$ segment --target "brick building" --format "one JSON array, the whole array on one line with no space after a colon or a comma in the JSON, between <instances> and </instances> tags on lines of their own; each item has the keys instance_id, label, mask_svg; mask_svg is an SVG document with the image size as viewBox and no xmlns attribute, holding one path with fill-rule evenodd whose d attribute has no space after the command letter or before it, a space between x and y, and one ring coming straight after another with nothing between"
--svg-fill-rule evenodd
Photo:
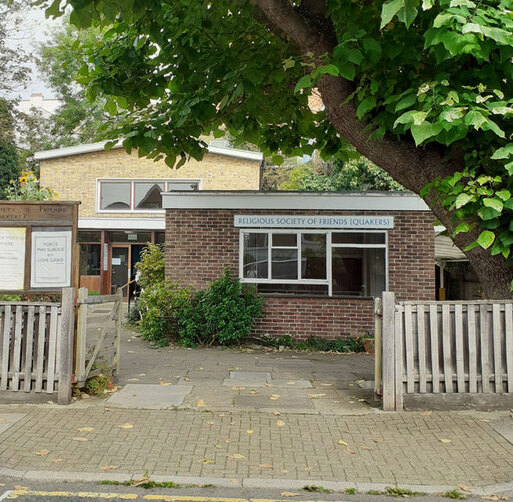
<instances>
[{"instance_id":1,"label":"brick building","mask_svg":"<svg viewBox=\"0 0 513 502\"><path fill-rule=\"evenodd\" d=\"M179 169L171 169L163 162L138 157L136 151L129 155L121 146L105 152L103 143L88 144L40 152L34 154L40 165L40 185L53 188L59 195L59 199L80 201L78 238L80 245L80 285L104 294L112 292L129 281L134 275L134 266L147 242L164 242L165 221L161 193L165 191L228 190L258 190L260 186L260 176L263 157L261 153L229 148L221 143L212 142L202 161L191 159Z\"/></svg>"},{"instance_id":2,"label":"brick building","mask_svg":"<svg viewBox=\"0 0 513 502\"><path fill-rule=\"evenodd\" d=\"M433 300L435 293L434 244L433 216L422 200L412 193L329 193L204 191L195 193L178 191L163 194L163 206L166 210L166 277L189 284L195 288L204 288L228 267L245 283L254 285L265 297L264 316L256 323L255 334L291 335L301 339L313 335L332 339L359 335L373 331L373 299L385 290L394 291L399 300Z\"/></svg>"}]
</instances>

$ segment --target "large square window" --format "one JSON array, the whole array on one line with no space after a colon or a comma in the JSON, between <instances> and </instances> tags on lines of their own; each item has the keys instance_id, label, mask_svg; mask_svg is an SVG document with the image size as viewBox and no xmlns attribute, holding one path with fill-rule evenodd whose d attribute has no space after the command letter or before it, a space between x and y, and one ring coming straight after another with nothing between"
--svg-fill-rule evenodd
<instances>
[{"instance_id":1,"label":"large square window","mask_svg":"<svg viewBox=\"0 0 513 502\"><path fill-rule=\"evenodd\" d=\"M105 210L130 210L131 192L131 182L108 182L101 184L100 199L100 209Z\"/></svg>"}]
</instances>

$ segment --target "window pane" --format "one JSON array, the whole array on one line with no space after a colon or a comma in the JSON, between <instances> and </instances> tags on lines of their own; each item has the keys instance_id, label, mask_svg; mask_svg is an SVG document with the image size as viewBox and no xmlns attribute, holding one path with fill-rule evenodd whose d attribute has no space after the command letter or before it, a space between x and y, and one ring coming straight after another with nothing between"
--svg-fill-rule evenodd
<instances>
[{"instance_id":1,"label":"window pane","mask_svg":"<svg viewBox=\"0 0 513 502\"><path fill-rule=\"evenodd\" d=\"M297 279L297 249L272 249L272 279Z\"/></svg>"},{"instance_id":2,"label":"window pane","mask_svg":"<svg viewBox=\"0 0 513 502\"><path fill-rule=\"evenodd\" d=\"M130 209L130 188L131 184L126 182L120 182L118 183L111 182L107 183L101 183L101 195L100 208L104 210L113 209L117 210L124 209Z\"/></svg>"},{"instance_id":3,"label":"window pane","mask_svg":"<svg viewBox=\"0 0 513 502\"><path fill-rule=\"evenodd\" d=\"M101 240L101 232L99 231L84 232L80 231L82 232L78 232L78 242L100 242Z\"/></svg>"},{"instance_id":4,"label":"window pane","mask_svg":"<svg viewBox=\"0 0 513 502\"><path fill-rule=\"evenodd\" d=\"M168 185L168 191L193 191L198 190L199 186L199 182L169 182Z\"/></svg>"},{"instance_id":5,"label":"window pane","mask_svg":"<svg viewBox=\"0 0 513 502\"><path fill-rule=\"evenodd\" d=\"M262 233L253 233L249 234L244 234L243 277L246 278L268 278L268 234Z\"/></svg>"},{"instance_id":6,"label":"window pane","mask_svg":"<svg viewBox=\"0 0 513 502\"><path fill-rule=\"evenodd\" d=\"M301 278L306 279L326 279L326 234L312 234L306 233L301 235Z\"/></svg>"},{"instance_id":7,"label":"window pane","mask_svg":"<svg viewBox=\"0 0 513 502\"><path fill-rule=\"evenodd\" d=\"M164 244L165 242L165 232L156 232L156 243L160 244Z\"/></svg>"},{"instance_id":8,"label":"window pane","mask_svg":"<svg viewBox=\"0 0 513 502\"><path fill-rule=\"evenodd\" d=\"M291 234L274 233L272 236L272 246L275 247L285 246L288 247L297 247L297 234Z\"/></svg>"},{"instance_id":9,"label":"window pane","mask_svg":"<svg viewBox=\"0 0 513 502\"><path fill-rule=\"evenodd\" d=\"M81 244L80 246L79 267L80 275L95 276L100 275L100 257L101 253L100 248L100 244Z\"/></svg>"},{"instance_id":10,"label":"window pane","mask_svg":"<svg viewBox=\"0 0 513 502\"><path fill-rule=\"evenodd\" d=\"M359 244L385 244L385 233L360 232L348 232L344 233L332 233L332 242L336 244L344 244L348 243Z\"/></svg>"},{"instance_id":11,"label":"window pane","mask_svg":"<svg viewBox=\"0 0 513 502\"><path fill-rule=\"evenodd\" d=\"M139 182L135 182L135 209L158 209L162 208L162 198L161 193L164 189L164 183Z\"/></svg>"},{"instance_id":12,"label":"window pane","mask_svg":"<svg viewBox=\"0 0 513 502\"><path fill-rule=\"evenodd\" d=\"M380 296L385 288L385 249L362 249L340 248L332 248L332 262L333 294L337 295L358 296Z\"/></svg>"}]
</instances>

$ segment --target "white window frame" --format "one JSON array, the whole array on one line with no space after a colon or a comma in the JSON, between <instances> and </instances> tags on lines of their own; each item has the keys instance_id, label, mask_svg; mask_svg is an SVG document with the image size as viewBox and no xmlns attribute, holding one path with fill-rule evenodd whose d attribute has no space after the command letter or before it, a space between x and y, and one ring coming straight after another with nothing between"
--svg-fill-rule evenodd
<instances>
[{"instance_id":1,"label":"white window frame","mask_svg":"<svg viewBox=\"0 0 513 502\"><path fill-rule=\"evenodd\" d=\"M160 214L165 214L165 209L135 209L135 183L157 183L164 184L164 188L163 193L168 191L169 184L175 183L187 185L186 184L198 183L198 190L201 190L202 180L199 178L175 178L177 179L169 178L98 178L96 181L96 213L128 213L139 214L143 213ZM101 209L101 190L102 184L107 184L110 183L130 183L130 209Z\"/></svg>"},{"instance_id":2,"label":"white window frame","mask_svg":"<svg viewBox=\"0 0 513 502\"><path fill-rule=\"evenodd\" d=\"M328 297L333 297L332 270L332 248L362 248L385 249L385 291L388 291L389 285L389 263L388 240L388 230L337 229L333 230L319 229L298 229L268 228L264 229L248 228L240 229L239 236L239 278L241 282L251 284L295 284L328 285ZM326 234L326 279L301 279L301 234ZM268 234L268 278L247 278L243 277L244 271L244 236L248 234L255 234L253 233ZM272 249L297 249L298 263L298 279L272 279ZM371 233L384 234L385 238L383 244L360 244L342 243L338 244L332 242L332 235L335 233ZM272 233L296 234L296 247L288 246L272 246ZM368 296L362 297L354 296L354 298L369 298Z\"/></svg>"}]
</instances>

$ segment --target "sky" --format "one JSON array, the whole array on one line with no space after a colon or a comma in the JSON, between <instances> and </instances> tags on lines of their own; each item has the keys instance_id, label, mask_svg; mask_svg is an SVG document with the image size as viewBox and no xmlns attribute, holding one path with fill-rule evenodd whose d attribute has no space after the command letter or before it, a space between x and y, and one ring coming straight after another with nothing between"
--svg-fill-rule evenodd
<instances>
[{"instance_id":1,"label":"sky","mask_svg":"<svg viewBox=\"0 0 513 502\"><path fill-rule=\"evenodd\" d=\"M48 39L48 32L54 27L59 25L60 20L45 19L44 9L40 8L34 8L24 12L22 16L22 21L18 31L10 33L7 43L11 47L21 46L23 50L30 54L35 52L38 45ZM43 93L45 98L50 98L55 97L52 92L45 83L41 75L33 64L32 67L32 72L28 81L27 88L19 90L19 94L22 99L27 98L33 93Z\"/></svg>"}]
</instances>

